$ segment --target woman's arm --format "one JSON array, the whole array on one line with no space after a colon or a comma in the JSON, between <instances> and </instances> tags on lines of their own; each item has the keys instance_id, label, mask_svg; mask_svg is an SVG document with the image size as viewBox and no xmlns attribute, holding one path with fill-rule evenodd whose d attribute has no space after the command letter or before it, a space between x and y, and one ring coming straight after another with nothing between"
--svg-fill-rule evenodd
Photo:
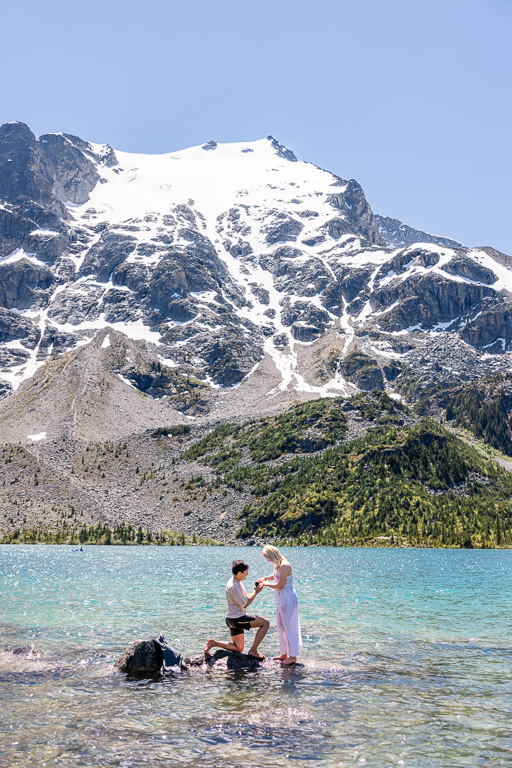
<instances>
[{"instance_id":1,"label":"woman's arm","mask_svg":"<svg viewBox=\"0 0 512 768\"><path fill-rule=\"evenodd\" d=\"M274 576L272 573L271 575L264 577L260 578L258 581L261 583L265 583L269 581L274 581Z\"/></svg>"},{"instance_id":2,"label":"woman's arm","mask_svg":"<svg viewBox=\"0 0 512 768\"><path fill-rule=\"evenodd\" d=\"M265 586L267 586L273 589L281 589L285 586L287 578L291 573L291 565L282 565L279 572L279 581L277 582L273 581L272 583L268 582L265 582Z\"/></svg>"}]
</instances>

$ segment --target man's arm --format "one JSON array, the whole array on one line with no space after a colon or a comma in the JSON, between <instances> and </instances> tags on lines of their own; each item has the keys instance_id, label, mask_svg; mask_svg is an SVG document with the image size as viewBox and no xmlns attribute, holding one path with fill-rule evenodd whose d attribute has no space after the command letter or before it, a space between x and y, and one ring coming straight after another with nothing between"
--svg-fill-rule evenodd
<instances>
[{"instance_id":1,"label":"man's arm","mask_svg":"<svg viewBox=\"0 0 512 768\"><path fill-rule=\"evenodd\" d=\"M242 592L247 599L247 601L245 604L245 609L250 605L258 594L262 591L263 587L256 587L250 595L247 595L245 589L242 584L241 587Z\"/></svg>"}]
</instances>

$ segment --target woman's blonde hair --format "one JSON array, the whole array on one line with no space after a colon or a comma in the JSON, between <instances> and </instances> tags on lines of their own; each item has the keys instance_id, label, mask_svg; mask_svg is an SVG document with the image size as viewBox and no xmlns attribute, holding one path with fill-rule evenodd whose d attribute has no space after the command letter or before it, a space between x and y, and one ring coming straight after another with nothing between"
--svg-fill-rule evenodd
<instances>
[{"instance_id":1,"label":"woman's blonde hair","mask_svg":"<svg viewBox=\"0 0 512 768\"><path fill-rule=\"evenodd\" d=\"M262 551L263 556L268 560L276 564L276 565L280 565L284 558L280 552L277 547L270 545L266 545Z\"/></svg>"}]
</instances>

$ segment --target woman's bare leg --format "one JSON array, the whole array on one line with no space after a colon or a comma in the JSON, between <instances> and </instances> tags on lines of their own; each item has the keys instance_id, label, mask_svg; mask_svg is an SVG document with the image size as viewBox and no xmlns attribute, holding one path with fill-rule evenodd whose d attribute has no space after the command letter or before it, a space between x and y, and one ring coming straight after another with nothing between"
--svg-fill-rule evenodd
<instances>
[{"instance_id":1,"label":"woman's bare leg","mask_svg":"<svg viewBox=\"0 0 512 768\"><path fill-rule=\"evenodd\" d=\"M239 653L243 652L244 646L244 636L243 631L241 634L233 637L233 642L228 642L218 641L212 638L209 638L206 644L204 651L205 654L208 654L211 648L218 647L222 649L227 650L233 651Z\"/></svg>"}]
</instances>

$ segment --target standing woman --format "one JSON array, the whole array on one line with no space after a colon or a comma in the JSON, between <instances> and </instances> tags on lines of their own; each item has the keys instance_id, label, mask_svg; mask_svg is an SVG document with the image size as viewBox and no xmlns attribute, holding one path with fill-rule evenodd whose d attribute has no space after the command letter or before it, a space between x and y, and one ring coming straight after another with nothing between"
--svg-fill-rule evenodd
<instances>
[{"instance_id":1,"label":"standing woman","mask_svg":"<svg viewBox=\"0 0 512 768\"><path fill-rule=\"evenodd\" d=\"M276 617L281 655L274 658L284 665L296 664L297 658L302 649L302 643L297 596L293 584L292 570L290 564L277 548L271 545L263 547L262 555L270 562L274 564L274 571L272 575L259 580L259 584L275 589L276 603Z\"/></svg>"}]
</instances>

